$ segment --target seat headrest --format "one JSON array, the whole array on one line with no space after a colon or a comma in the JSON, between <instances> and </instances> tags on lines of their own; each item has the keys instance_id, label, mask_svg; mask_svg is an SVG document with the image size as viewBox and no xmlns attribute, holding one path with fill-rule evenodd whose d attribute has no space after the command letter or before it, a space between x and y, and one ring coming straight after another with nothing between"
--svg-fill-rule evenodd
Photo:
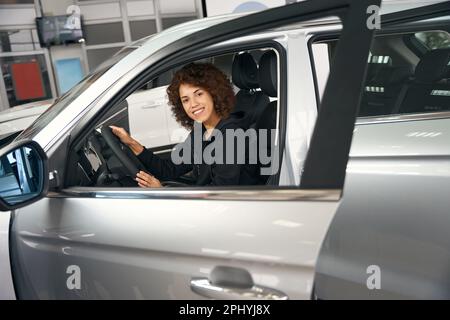
<instances>
[{"instance_id":1,"label":"seat headrest","mask_svg":"<svg viewBox=\"0 0 450 320\"><path fill-rule=\"evenodd\" d=\"M429 83L436 82L450 76L450 49L437 49L428 52L423 56L416 67L415 72L415 78L420 81Z\"/></svg>"},{"instance_id":2,"label":"seat headrest","mask_svg":"<svg viewBox=\"0 0 450 320\"><path fill-rule=\"evenodd\" d=\"M254 89L259 87L258 78L258 68L256 63L254 59L251 54L247 53L243 53L235 55L232 66L232 80L235 85L241 89L247 90Z\"/></svg>"},{"instance_id":3,"label":"seat headrest","mask_svg":"<svg viewBox=\"0 0 450 320\"><path fill-rule=\"evenodd\" d=\"M260 87L264 93L271 97L277 97L277 57L275 51L271 50L264 53L261 57L259 61L259 79Z\"/></svg>"}]
</instances>

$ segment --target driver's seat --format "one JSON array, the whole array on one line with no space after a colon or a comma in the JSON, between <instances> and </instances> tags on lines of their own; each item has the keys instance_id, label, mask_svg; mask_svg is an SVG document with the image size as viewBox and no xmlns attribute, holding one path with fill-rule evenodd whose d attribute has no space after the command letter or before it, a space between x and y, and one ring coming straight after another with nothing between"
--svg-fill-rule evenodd
<instances>
[{"instance_id":1,"label":"driver's seat","mask_svg":"<svg viewBox=\"0 0 450 320\"><path fill-rule=\"evenodd\" d=\"M254 126L258 133L258 149L259 147L259 141L262 137L259 130L263 129L270 133L272 129L276 129L277 110L278 102L277 103L278 91L277 56L274 50L269 50L262 55L259 61L259 80L261 87L263 93L272 98L272 101L267 103L263 108ZM271 135L268 133L267 138L265 154L270 155L272 163L277 156L278 159L278 150L271 148L275 141L271 141ZM270 185L275 184L274 177L277 173L273 171L272 175L265 176L261 175L261 182ZM267 168L271 165L266 165L260 164L260 168Z\"/></svg>"},{"instance_id":2,"label":"driver's seat","mask_svg":"<svg viewBox=\"0 0 450 320\"><path fill-rule=\"evenodd\" d=\"M236 54L233 61L232 70L232 81L240 89L236 95L236 103L233 112L237 112L241 111L245 112L245 125L247 128L254 125L259 117L264 108L269 102L269 97L264 92L257 90L260 86L258 78L258 67L253 57L250 53L246 52L240 54Z\"/></svg>"}]
</instances>

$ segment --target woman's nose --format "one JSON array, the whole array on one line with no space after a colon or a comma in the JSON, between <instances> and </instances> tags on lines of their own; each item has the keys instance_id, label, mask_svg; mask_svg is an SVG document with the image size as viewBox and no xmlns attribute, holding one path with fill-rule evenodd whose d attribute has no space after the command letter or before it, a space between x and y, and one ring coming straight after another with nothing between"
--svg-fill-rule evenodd
<instances>
[{"instance_id":1,"label":"woman's nose","mask_svg":"<svg viewBox=\"0 0 450 320\"><path fill-rule=\"evenodd\" d=\"M198 101L197 97L194 96L191 100L191 107L196 107L198 105Z\"/></svg>"}]
</instances>

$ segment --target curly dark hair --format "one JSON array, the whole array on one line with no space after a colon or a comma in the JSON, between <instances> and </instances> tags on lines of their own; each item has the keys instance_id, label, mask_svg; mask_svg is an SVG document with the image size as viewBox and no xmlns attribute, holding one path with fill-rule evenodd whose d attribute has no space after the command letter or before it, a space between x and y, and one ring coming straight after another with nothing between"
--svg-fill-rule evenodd
<instances>
[{"instance_id":1,"label":"curly dark hair","mask_svg":"<svg viewBox=\"0 0 450 320\"><path fill-rule=\"evenodd\" d=\"M197 86L209 92L213 99L215 112L222 118L227 118L234 108L235 101L235 97L232 85L230 81L225 74L211 63L190 63L175 73L170 85L167 89L167 92L171 109L175 116L177 122L186 128L192 130L194 122L186 113L182 104L179 93L179 88L181 84L187 84Z\"/></svg>"}]
</instances>

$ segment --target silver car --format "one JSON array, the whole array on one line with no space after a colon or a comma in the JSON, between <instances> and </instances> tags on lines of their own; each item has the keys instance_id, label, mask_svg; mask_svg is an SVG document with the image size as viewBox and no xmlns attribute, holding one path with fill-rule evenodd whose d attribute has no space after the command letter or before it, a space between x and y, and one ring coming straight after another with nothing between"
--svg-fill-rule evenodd
<instances>
[{"instance_id":1,"label":"silver car","mask_svg":"<svg viewBox=\"0 0 450 320\"><path fill-rule=\"evenodd\" d=\"M111 61L73 88L9 145L0 150L0 209L11 211L11 223L4 213L0 227L9 226L9 242L0 252L10 252L0 269L5 289L14 287L9 296L26 299L263 299L449 297L447 232L450 182L448 56L449 2L382 16L379 30L379 0L313 0L293 4L245 16L226 16L204 19L179 25L125 49L121 61ZM188 176L161 189L141 189L131 183L134 169L125 152L103 128L111 124L128 127L126 98L142 88L159 88L159 79L190 62L208 59L229 74L238 88L237 99L244 99L247 113L256 115L256 125L261 123L277 132L270 164L278 162L264 186L190 187ZM259 81L246 81L256 69ZM157 149L161 157L170 155L170 150ZM11 265L12 277L4 267Z\"/></svg>"}]
</instances>

